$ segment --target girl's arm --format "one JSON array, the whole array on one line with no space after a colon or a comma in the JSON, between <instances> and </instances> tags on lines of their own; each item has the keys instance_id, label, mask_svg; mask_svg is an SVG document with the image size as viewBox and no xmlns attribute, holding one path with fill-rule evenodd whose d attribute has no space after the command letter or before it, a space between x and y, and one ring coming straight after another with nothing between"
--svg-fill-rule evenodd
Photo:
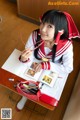
<instances>
[{"instance_id":1,"label":"girl's arm","mask_svg":"<svg viewBox=\"0 0 80 120\"><path fill-rule=\"evenodd\" d=\"M25 46L25 48L22 52L21 57L20 55L19 60L25 63L26 62L28 62L31 61L29 62L33 61L34 55L33 51L32 51L34 48L34 46L32 38L32 32L29 37Z\"/></svg>"}]
</instances>

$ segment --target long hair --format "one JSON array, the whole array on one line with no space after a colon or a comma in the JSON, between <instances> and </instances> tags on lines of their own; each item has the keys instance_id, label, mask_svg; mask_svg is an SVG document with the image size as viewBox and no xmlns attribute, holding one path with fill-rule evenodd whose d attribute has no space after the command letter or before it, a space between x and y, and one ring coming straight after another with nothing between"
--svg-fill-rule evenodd
<instances>
[{"instance_id":1,"label":"long hair","mask_svg":"<svg viewBox=\"0 0 80 120\"><path fill-rule=\"evenodd\" d=\"M68 39L68 26L66 17L64 13L60 11L56 10L50 10L45 13L43 15L41 19L42 23L49 23L55 26L55 31L54 40L56 38L58 31L64 29L64 33L61 37L61 39Z\"/></svg>"},{"instance_id":2,"label":"long hair","mask_svg":"<svg viewBox=\"0 0 80 120\"><path fill-rule=\"evenodd\" d=\"M64 13L58 10L49 10L45 13L44 13L41 19L42 24L43 23L47 23L51 24L55 26L55 32L53 40L54 38L55 40L58 33L58 31L63 29L64 31L63 36L62 34L60 39L63 40L68 39L69 34L68 33L68 25L66 17ZM56 45L53 45L52 52L52 61L54 62L55 55L56 51ZM36 51L39 51L37 50L36 49L34 53L38 54L37 53ZM40 39L39 37L38 40Z\"/></svg>"}]
</instances>

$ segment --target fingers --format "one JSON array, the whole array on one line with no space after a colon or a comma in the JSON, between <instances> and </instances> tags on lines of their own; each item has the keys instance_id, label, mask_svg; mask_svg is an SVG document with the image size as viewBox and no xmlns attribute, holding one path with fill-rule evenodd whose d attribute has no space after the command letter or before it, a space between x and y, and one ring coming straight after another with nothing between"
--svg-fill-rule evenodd
<instances>
[{"instance_id":1,"label":"fingers","mask_svg":"<svg viewBox=\"0 0 80 120\"><path fill-rule=\"evenodd\" d=\"M32 51L28 48L24 50L21 55L25 55L31 52Z\"/></svg>"},{"instance_id":2,"label":"fingers","mask_svg":"<svg viewBox=\"0 0 80 120\"><path fill-rule=\"evenodd\" d=\"M40 71L42 68L41 64L39 63L35 68L35 72L40 72Z\"/></svg>"},{"instance_id":3,"label":"fingers","mask_svg":"<svg viewBox=\"0 0 80 120\"><path fill-rule=\"evenodd\" d=\"M29 48L25 49L21 54L21 59L22 61L26 61L30 56L32 52Z\"/></svg>"}]
</instances>

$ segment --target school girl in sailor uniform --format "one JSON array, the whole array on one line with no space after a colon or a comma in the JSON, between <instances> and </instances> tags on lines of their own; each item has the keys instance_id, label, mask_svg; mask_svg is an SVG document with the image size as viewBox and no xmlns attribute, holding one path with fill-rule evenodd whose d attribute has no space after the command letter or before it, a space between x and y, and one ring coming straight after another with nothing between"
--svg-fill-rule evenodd
<instances>
[{"instance_id":1,"label":"school girl in sailor uniform","mask_svg":"<svg viewBox=\"0 0 80 120\"><path fill-rule=\"evenodd\" d=\"M37 66L36 65L35 71L40 71L42 69L49 70L53 70L61 76L63 77L63 76L67 75L68 78L69 72L70 74L73 69L73 49L72 38L79 37L80 37L79 33L73 20L70 14L66 13L67 12L62 12L58 10L49 10L40 17L40 23L41 21L40 28L36 30L35 30L31 33L25 46L25 50L22 53L19 59L24 64L26 61L26 64L30 62L35 58L41 61L40 62ZM22 110L27 100L27 98L26 97L22 97L22 99L18 102L17 107L18 110Z\"/></svg>"}]
</instances>

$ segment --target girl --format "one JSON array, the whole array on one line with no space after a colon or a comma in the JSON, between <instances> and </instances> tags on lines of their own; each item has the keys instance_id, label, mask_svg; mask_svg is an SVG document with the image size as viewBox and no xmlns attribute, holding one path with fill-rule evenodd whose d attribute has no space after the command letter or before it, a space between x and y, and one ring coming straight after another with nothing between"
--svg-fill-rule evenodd
<instances>
[{"instance_id":1,"label":"girl","mask_svg":"<svg viewBox=\"0 0 80 120\"><path fill-rule=\"evenodd\" d=\"M57 10L50 10L43 14L43 15L40 20L41 21L40 28L41 29L34 30L31 34L26 45L25 44L25 49L22 53L19 59L22 63L26 62L28 63L34 59L34 57L39 60L40 60L40 63L36 65L35 70L36 71L38 72L39 71L42 69L49 70L53 70L59 74L60 75L64 74L63 75L65 76L66 74L68 77L69 73L73 70L73 47L71 38L80 37L79 33L76 27L72 18L68 13L59 11ZM26 97L22 97L22 99L18 102L17 107L20 110L22 110L27 100L27 98ZM31 48L28 47L32 46L31 47Z\"/></svg>"}]
</instances>

